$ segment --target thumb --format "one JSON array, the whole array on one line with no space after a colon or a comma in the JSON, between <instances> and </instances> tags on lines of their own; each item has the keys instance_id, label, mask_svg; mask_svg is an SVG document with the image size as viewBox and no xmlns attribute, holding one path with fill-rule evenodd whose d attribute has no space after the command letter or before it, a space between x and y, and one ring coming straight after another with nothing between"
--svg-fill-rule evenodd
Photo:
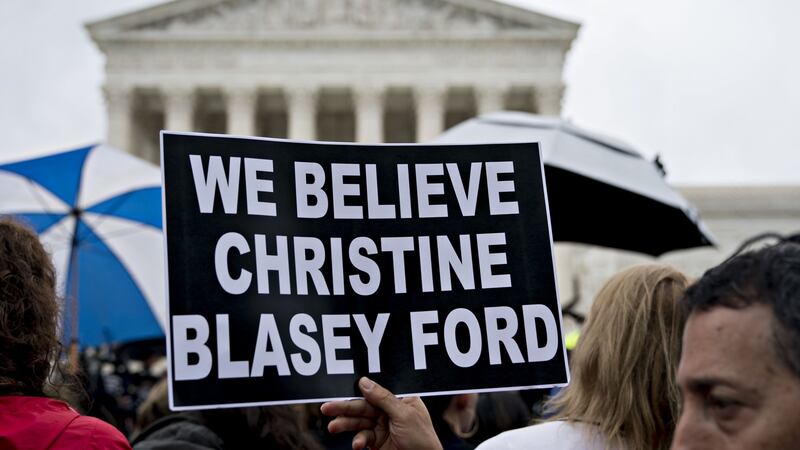
<instances>
[{"instance_id":1,"label":"thumb","mask_svg":"<svg viewBox=\"0 0 800 450\"><path fill-rule=\"evenodd\" d=\"M370 379L366 377L362 377L359 381L358 385L367 402L380 409L392 418L396 418L401 412L406 405L391 392Z\"/></svg>"}]
</instances>

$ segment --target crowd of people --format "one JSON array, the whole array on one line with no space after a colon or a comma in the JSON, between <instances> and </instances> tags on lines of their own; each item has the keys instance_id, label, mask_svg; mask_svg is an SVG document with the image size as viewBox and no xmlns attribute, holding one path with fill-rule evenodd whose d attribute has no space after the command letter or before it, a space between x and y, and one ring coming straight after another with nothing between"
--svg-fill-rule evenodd
<instances>
[{"instance_id":1,"label":"crowd of people","mask_svg":"<svg viewBox=\"0 0 800 450\"><path fill-rule=\"evenodd\" d=\"M144 371L152 377L136 378L137 388L131 391L114 360L90 354L86 361L89 378L62 361L54 267L33 230L6 218L0 222L0 449L76 448L195 449L267 448L290 449L468 449L491 450L534 449L794 449L800 438L800 237L779 238L773 243L754 248L751 243L694 282L672 267L651 263L630 268L612 277L597 295L570 360L571 383L554 395L541 391L400 398L367 377L358 380L363 399L312 405L275 406L172 413L168 408L166 384L154 370ZM74 410L87 386L95 396L100 388L122 410L123 420L113 425ZM99 416L97 407L83 411Z\"/></svg>"}]
</instances>

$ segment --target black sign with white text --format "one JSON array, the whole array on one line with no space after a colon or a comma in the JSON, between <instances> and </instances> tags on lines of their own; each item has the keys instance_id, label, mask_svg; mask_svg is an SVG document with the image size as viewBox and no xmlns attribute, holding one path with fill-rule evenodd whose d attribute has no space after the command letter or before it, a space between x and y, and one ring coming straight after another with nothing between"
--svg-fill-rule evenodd
<instances>
[{"instance_id":1,"label":"black sign with white text","mask_svg":"<svg viewBox=\"0 0 800 450\"><path fill-rule=\"evenodd\" d=\"M333 144L162 132L162 152L169 311L170 401L174 409L317 401L358 396L357 379L365 374L398 394L446 393L560 385L568 382L541 159L536 143L450 146Z\"/></svg>"}]
</instances>

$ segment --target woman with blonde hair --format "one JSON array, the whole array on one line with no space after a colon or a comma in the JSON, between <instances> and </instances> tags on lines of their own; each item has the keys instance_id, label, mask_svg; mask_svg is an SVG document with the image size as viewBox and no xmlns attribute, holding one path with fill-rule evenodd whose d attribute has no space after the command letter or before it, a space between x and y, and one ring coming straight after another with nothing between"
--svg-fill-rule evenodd
<instances>
[{"instance_id":1,"label":"woman with blonde hair","mask_svg":"<svg viewBox=\"0 0 800 450\"><path fill-rule=\"evenodd\" d=\"M678 414L679 397L675 373L680 356L682 331L688 314L679 300L690 282L683 274L667 265L647 264L630 268L612 277L597 295L571 359L572 380L570 384L548 403L548 408L553 414L549 422L503 433L481 444L478 450L525 449L582 449L657 450L669 448ZM323 404L323 413L341 416L330 423L331 431L360 430L353 442L353 449L368 446L373 449L440 448L438 442L422 441L428 433L420 433L420 423L425 423L423 411L414 399L398 399L370 380L362 379L359 384L366 400Z\"/></svg>"},{"instance_id":2,"label":"woman with blonde hair","mask_svg":"<svg viewBox=\"0 0 800 450\"><path fill-rule=\"evenodd\" d=\"M550 422L501 434L483 444L482 449L527 448L668 449L678 416L679 392L676 380L676 370L680 358L682 332L688 314L679 301L689 282L685 276L671 267L660 265L641 265L626 270L612 277L597 295L578 343L571 357L572 382L548 403L548 409L553 415ZM549 438L554 448L543 441Z\"/></svg>"}]
</instances>

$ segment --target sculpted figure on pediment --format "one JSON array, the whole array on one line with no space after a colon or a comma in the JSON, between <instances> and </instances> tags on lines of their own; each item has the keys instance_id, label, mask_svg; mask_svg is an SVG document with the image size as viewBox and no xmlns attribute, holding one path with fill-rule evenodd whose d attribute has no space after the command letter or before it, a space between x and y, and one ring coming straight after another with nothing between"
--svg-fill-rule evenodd
<instances>
[{"instance_id":1,"label":"sculpted figure on pediment","mask_svg":"<svg viewBox=\"0 0 800 450\"><path fill-rule=\"evenodd\" d=\"M353 23L358 25L361 27L365 27L374 28L378 4L380 2L373 0L351 0L351 19Z\"/></svg>"},{"instance_id":2,"label":"sculpted figure on pediment","mask_svg":"<svg viewBox=\"0 0 800 450\"><path fill-rule=\"evenodd\" d=\"M319 21L320 10L322 1L318 0L289 0L291 3L291 7L288 11L288 16L286 21L286 25L306 27L314 25ZM275 3L279 3L274 1L268 1L267 10ZM281 0L286 3L288 0Z\"/></svg>"},{"instance_id":3,"label":"sculpted figure on pediment","mask_svg":"<svg viewBox=\"0 0 800 450\"><path fill-rule=\"evenodd\" d=\"M351 9L350 1L345 0L336 0L330 1L331 0L324 2L323 9L323 23L330 25L350 23Z\"/></svg>"},{"instance_id":4,"label":"sculpted figure on pediment","mask_svg":"<svg viewBox=\"0 0 800 450\"><path fill-rule=\"evenodd\" d=\"M266 2L258 1L258 8L253 13L259 16L263 16L261 20L261 24L264 29L283 29L289 26L295 4L300 2L289 0L278 0Z\"/></svg>"},{"instance_id":5,"label":"sculpted figure on pediment","mask_svg":"<svg viewBox=\"0 0 800 450\"><path fill-rule=\"evenodd\" d=\"M326 29L350 27L356 29L396 30L489 31L513 28L528 28L532 26L459 6L444 0L239 0L219 4L147 24L140 28L176 31L250 31Z\"/></svg>"}]
</instances>

